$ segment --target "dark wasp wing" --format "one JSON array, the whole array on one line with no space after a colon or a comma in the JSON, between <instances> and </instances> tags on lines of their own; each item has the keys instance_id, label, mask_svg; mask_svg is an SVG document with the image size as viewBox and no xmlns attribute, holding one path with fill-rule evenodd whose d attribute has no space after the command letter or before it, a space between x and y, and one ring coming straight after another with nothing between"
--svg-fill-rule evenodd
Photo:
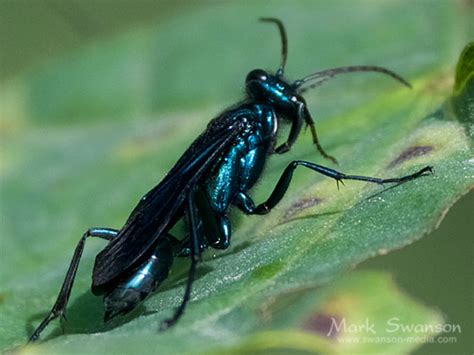
<instances>
[{"instance_id":1,"label":"dark wasp wing","mask_svg":"<svg viewBox=\"0 0 474 355\"><path fill-rule=\"evenodd\" d=\"M236 139L246 127L245 123L237 120L228 125L225 120L220 121L216 120L191 145L163 180L143 197L132 212L118 236L111 241L96 257L93 274L93 289L95 293L101 293L103 288L110 282L121 276L126 271L138 265L144 255L147 255L154 246L159 238L170 228L170 224L177 213L181 210L188 193L213 167L234 143Z\"/></svg>"}]
</instances>

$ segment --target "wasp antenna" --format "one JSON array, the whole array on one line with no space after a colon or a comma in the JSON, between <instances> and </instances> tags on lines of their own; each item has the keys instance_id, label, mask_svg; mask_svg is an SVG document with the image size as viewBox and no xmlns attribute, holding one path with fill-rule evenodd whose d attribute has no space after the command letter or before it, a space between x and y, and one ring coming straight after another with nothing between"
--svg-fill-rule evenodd
<instances>
[{"instance_id":1,"label":"wasp antenna","mask_svg":"<svg viewBox=\"0 0 474 355\"><path fill-rule=\"evenodd\" d=\"M344 73L357 72L378 72L390 76L404 85L412 89L412 85L398 74L390 70L383 67L373 66L348 66L346 67L340 67L326 70L314 73L294 82L293 85L294 89L301 87L304 83L312 82L310 87L304 88L300 90L300 94L301 93L311 88L318 86L337 75Z\"/></svg>"},{"instance_id":2,"label":"wasp antenna","mask_svg":"<svg viewBox=\"0 0 474 355\"><path fill-rule=\"evenodd\" d=\"M280 33L281 41L282 45L281 54L281 59L280 66L276 73L277 76L280 77L284 74L285 65L286 65L288 49L288 44L286 31L284 25L282 21L276 18L266 17L261 17L263 18L258 19L263 22L273 23L277 25Z\"/></svg>"}]
</instances>

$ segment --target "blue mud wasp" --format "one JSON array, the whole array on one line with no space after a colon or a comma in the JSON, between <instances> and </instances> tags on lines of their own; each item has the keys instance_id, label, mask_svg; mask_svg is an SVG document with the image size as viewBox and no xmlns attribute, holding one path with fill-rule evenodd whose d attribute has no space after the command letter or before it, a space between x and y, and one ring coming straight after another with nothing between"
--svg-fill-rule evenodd
<instances>
[{"instance_id":1,"label":"blue mud wasp","mask_svg":"<svg viewBox=\"0 0 474 355\"><path fill-rule=\"evenodd\" d=\"M246 95L244 100L221 113L213 119L179 159L162 181L142 197L121 229L101 228L90 228L84 233L75 250L56 302L49 313L31 336L29 342L36 341L47 325L56 318L63 318L86 240L91 236L107 240L109 244L96 256L92 278L92 292L96 295L103 295L105 308L104 322L118 315L130 312L166 279L175 257L186 256L190 258L190 266L182 302L172 317L162 322L161 329L165 329L175 324L183 314L190 298L192 286L200 254L205 248L227 249L231 240L231 223L228 217L230 207L235 206L248 215L263 215L269 213L279 202L287 191L295 169L300 166L307 168L341 182L345 180L356 180L380 184L405 182L432 173L432 168L428 166L410 175L386 179L346 174L308 161L298 160L292 161L283 172L274 189L266 201L257 205L248 194L261 175L267 159L272 154L282 154L289 151L297 139L304 124L309 127L314 145L323 157L335 163L335 159L326 153L319 142L314 123L302 93L339 74L353 72L377 72L390 76L410 88L409 83L393 71L377 66L355 66L341 67L320 71L290 83L283 77L287 56L287 37L283 23L277 18L262 18L261 21L274 24L278 28L282 44L280 66L274 74L261 69L252 70L245 79ZM168 233L181 218L186 219L189 233L180 241ZM284 143L277 145L276 139L280 126L286 122L291 125L288 137Z\"/></svg>"}]
</instances>

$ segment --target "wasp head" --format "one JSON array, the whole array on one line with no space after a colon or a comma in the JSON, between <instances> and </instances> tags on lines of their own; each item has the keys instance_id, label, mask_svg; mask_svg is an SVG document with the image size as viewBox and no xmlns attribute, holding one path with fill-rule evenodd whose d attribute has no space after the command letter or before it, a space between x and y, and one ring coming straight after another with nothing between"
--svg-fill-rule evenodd
<instances>
[{"instance_id":1,"label":"wasp head","mask_svg":"<svg viewBox=\"0 0 474 355\"><path fill-rule=\"evenodd\" d=\"M295 115L300 103L304 102L303 98L298 95L292 85L287 83L278 75L271 74L264 70L260 69L250 71L246 78L246 91L250 98L258 102L271 104L276 111L286 117Z\"/></svg>"}]
</instances>

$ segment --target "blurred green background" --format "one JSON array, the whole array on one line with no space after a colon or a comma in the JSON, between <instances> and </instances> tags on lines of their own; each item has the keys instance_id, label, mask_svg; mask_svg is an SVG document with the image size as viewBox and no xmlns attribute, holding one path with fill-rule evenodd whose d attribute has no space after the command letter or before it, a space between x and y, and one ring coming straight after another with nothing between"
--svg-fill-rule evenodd
<instances>
[{"instance_id":1,"label":"blurred green background","mask_svg":"<svg viewBox=\"0 0 474 355\"><path fill-rule=\"evenodd\" d=\"M57 1L0 0L0 55L1 109L0 138L3 142L0 154L0 168L7 171L16 165L15 155L23 156L25 147L21 133L24 126L57 126L58 130L51 134L46 131L36 138L40 141L61 140L57 135L62 126L85 126L91 120L98 128L98 133L91 132L91 139L108 138L107 124L124 124L124 135L128 129L134 129L136 120L146 122L156 111L177 115L188 110L215 112L240 98L244 78L247 71L255 67L277 66L278 41L273 28L262 28L255 21L257 17L270 14L280 16L288 26L290 48L288 72L293 77L308 73L317 69L360 62L360 57L352 56L353 48L339 46L338 37L355 46L364 46L364 36L386 38L384 48L367 48L364 57L401 71L408 77L437 67L439 62L452 63L447 70L453 70L457 54L472 34L472 22L466 34L448 24L460 12L472 12L472 1L429 1L385 1L331 2L323 23L312 24L311 13L305 13L306 2L262 2L248 7L248 16L226 24L211 15L225 8L229 11L242 6L226 1L195 1L107 0ZM461 324L462 331L456 344L422 346L416 353L468 353L473 351L474 287L473 269L474 243L472 243L474 196L472 191L452 208L438 230L407 248L367 261L357 267L361 269L377 269L391 272L399 286L416 299L429 306L439 309L449 323ZM360 78L347 87L337 84L311 97L319 115L323 119L360 103L352 100L350 92L367 79ZM446 28L445 35L426 40L426 57L407 58L413 45L408 37L405 42L390 42L394 25L405 28L414 24L412 36L426 36L434 24ZM364 27L363 16L351 17L354 6L372 17L379 11L396 18L391 27L380 27L379 33L366 34L357 30ZM10 210L43 229L49 222L35 220L35 208L42 208L41 191L35 191L30 201L16 201ZM308 47L307 38L301 31L311 24L333 41L332 51L316 54L318 43L311 43L311 55L304 56L304 49ZM32 269L41 250L29 250L26 238L18 246L26 251L14 256L2 255L3 262L22 263L29 256ZM7 215L1 215L3 231L16 232L21 236L22 225L11 226ZM251 53L245 49L249 41L262 41L262 50L258 53ZM330 27L333 16L347 16L344 28ZM54 159L61 159L68 148L69 135L61 144L65 152L50 152ZM248 23L248 31L260 31L258 36L247 37L241 30L241 21ZM413 21L412 7L425 8L425 16ZM61 202L70 204L85 197L80 193ZM5 191L2 183L2 205L15 191ZM204 94L199 81L216 82L215 86L206 84ZM333 63L333 58L340 58L344 52L348 61ZM435 52L438 45L452 49L441 53ZM336 93L342 89L347 92L340 101ZM85 151L76 154L93 155L85 143ZM219 36L219 30L223 25L227 37ZM207 21L206 27L196 28L199 21ZM366 100L378 94L368 90ZM302 11L285 11L291 7L300 7ZM94 185L92 170L87 184ZM47 208L63 209L69 206L59 205ZM193 56L193 66L189 66L189 56ZM118 214L111 205L110 215ZM94 206L90 206L89 214L94 215ZM166 40L167 48L158 48ZM136 172L138 185L141 172ZM59 235L52 225L52 234ZM215 54L210 61L208 52ZM88 204L94 205L92 195ZM92 68L97 72L83 72ZM27 181L35 176L24 176ZM226 55L219 54L224 47Z\"/></svg>"}]
</instances>

